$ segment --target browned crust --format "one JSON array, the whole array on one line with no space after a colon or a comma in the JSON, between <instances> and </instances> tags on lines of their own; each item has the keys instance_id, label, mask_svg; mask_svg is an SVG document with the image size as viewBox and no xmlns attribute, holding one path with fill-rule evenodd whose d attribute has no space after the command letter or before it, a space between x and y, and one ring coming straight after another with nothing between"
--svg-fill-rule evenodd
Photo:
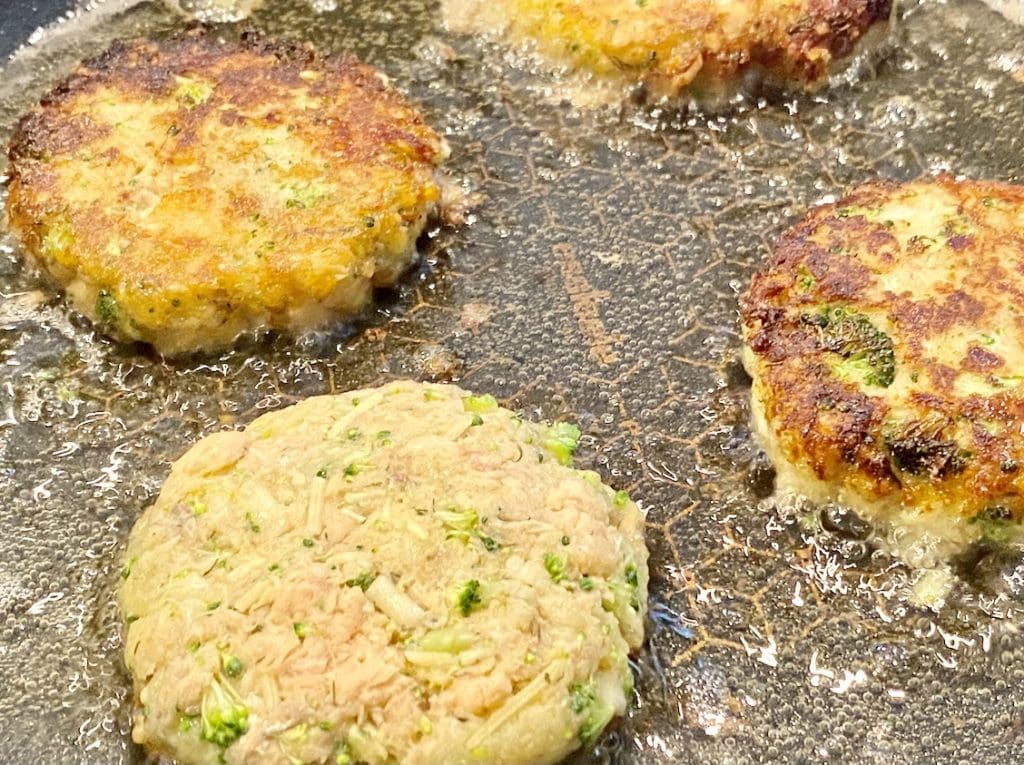
<instances>
[{"instance_id":1,"label":"browned crust","mask_svg":"<svg viewBox=\"0 0 1024 765\"><path fill-rule=\"evenodd\" d=\"M959 181L945 175L932 182L932 188L954 195L961 229L926 231L902 244L894 234L892 222L861 214L909 188L882 181L862 186L839 202L817 208L781 236L766 266L756 274L741 304L741 321L752 359L755 392L764 403L766 419L788 461L809 468L818 479L853 491L869 500L885 498L926 509L934 508L970 517L997 504L1020 518L1024 516L1024 402L1019 386L987 394L958 394L956 383L965 373L997 374L1007 363L998 353L971 342L958 364L935 363L927 351L928 340L993 319L994 307L985 295L1007 295L1024 300L1024 233L991 226L986 209L994 205L1024 216L1024 188L1005 184ZM893 431L894 413L885 391L838 379L831 371L814 327L800 318L823 307L838 305L886 317L891 324L898 368L919 369L923 385L907 397L915 418ZM924 297L908 291L878 291L886 266L923 245L925 235L937 240L960 280ZM1024 334L1024 316L1019 316L1009 332Z\"/></svg>"},{"instance_id":2,"label":"browned crust","mask_svg":"<svg viewBox=\"0 0 1024 765\"><path fill-rule=\"evenodd\" d=\"M876 25L888 21L892 12L892 0L809 0L806 9L794 23L778 28L762 39L753 36L752 46L746 50L729 47L716 52L706 52L699 81L704 84L733 77L752 63L762 66L780 80L802 82L813 86L827 79L836 63L854 53L859 41ZM766 18L763 24L770 30L773 26Z\"/></svg>"},{"instance_id":3,"label":"browned crust","mask_svg":"<svg viewBox=\"0 0 1024 765\"><path fill-rule=\"evenodd\" d=\"M873 26L890 18L892 10L892 0L811 0L805 16L787 30L786 57L807 80L816 81L828 75L828 69L822 65L848 56L854 51L857 41ZM827 51L831 60L826 63L816 51Z\"/></svg>"},{"instance_id":4,"label":"browned crust","mask_svg":"<svg viewBox=\"0 0 1024 765\"><path fill-rule=\"evenodd\" d=\"M339 55L320 57L310 45L291 40L271 40L251 31L243 34L238 43L223 42L200 28L156 42L148 39L115 40L106 51L81 63L72 73L41 98L39 105L17 121L7 152L12 166L12 181L24 168L24 162L69 153L103 133L105 126L92 124L86 115L68 114L65 109L79 97L107 86L126 96L165 97L174 89L176 73L219 71L218 97L193 109L182 109L175 119L180 144L194 139L195 127L206 119L216 104L225 101L241 107L259 104L266 90L253 84L298 88L308 87L299 74L312 68L329 76L310 87L311 96L329 92L341 79L367 94L365 99L352 105L357 108L378 100L403 109L406 103L396 91L386 86L374 70L350 56ZM437 145L423 138L420 130L375 130L371 141L347 142L351 135L358 135L360 126L378 127L369 114L355 113L346 135L337 135L339 143L346 142L346 151L358 150L360 154L350 154L355 160L373 155L384 142L399 140L408 143L420 160L431 161ZM250 54L246 66L224 68L223 62L240 54ZM420 116L411 116L413 127L423 126Z\"/></svg>"},{"instance_id":5,"label":"browned crust","mask_svg":"<svg viewBox=\"0 0 1024 765\"><path fill-rule=\"evenodd\" d=\"M441 194L433 172L444 156L443 141L375 70L348 56L320 56L308 44L269 40L249 32L236 41L224 41L199 29L160 40L116 41L102 54L82 63L18 121L7 150L10 163L9 222L35 261L63 287L74 277L114 297L124 319L105 328L118 337L154 343L182 317L198 315L191 307L210 308L224 335L251 328L290 328L294 309L331 296L347 272L382 283L398 276L397 255L382 257L375 240L399 241L401 228L418 226ZM279 171L239 180L265 159L251 134L260 131L286 131L300 161ZM343 184L315 209L285 209L279 193L283 178L302 184L320 177ZM134 215L145 187L129 187L129 177L151 166L177 174L173 184L152 190L160 211L141 225ZM144 109L146 122L135 124L131 147L95 114L99 103L123 103L126 126ZM74 243L58 259L48 254L43 243L58 219ZM197 103L180 97L181 78L195 78L214 85ZM259 240L248 238L252 216L260 218ZM251 129L245 143L238 143L235 126ZM366 227L364 207L382 215ZM119 241L127 246L112 258L108 250ZM79 304L78 309L97 320L96 312ZM189 214L206 218L186 226Z\"/></svg>"}]
</instances>

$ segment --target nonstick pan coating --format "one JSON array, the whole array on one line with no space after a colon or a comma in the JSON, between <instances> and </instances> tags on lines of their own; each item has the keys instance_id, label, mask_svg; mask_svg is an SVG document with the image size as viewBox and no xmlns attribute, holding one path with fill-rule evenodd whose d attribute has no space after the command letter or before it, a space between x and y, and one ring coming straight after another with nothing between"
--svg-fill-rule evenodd
<instances>
[{"instance_id":1,"label":"nonstick pan coating","mask_svg":"<svg viewBox=\"0 0 1024 765\"><path fill-rule=\"evenodd\" d=\"M915 575L863 540L862 530L835 511L783 514L766 501L772 478L747 431L747 382L738 360L737 298L778 232L810 205L873 177L907 179L940 171L1023 182L1024 33L976 1L928 2L909 8L897 34L898 49L861 81L822 96L778 99L716 118L650 110L588 113L546 99L543 77L515 72L501 48L445 35L435 2L341 0L334 11L314 12L304 0L282 0L250 20L257 29L308 38L325 50L350 50L381 67L420 103L453 146L452 172L483 197L468 226L424 238L424 264L359 325L298 342L275 339L216 357L170 364L102 339L66 311L44 283L23 271L16 243L5 237L0 265L0 763L141 763L144 755L129 744L129 691L113 598L120 551L133 520L157 492L171 461L200 436L305 397L404 376L459 381L536 417L576 417L587 437L577 462L632 493L647 510L653 581L649 645L637 660L638 692L631 715L578 763L823 763L905 765L939 762L1001 765L1024 761L1024 567L1018 557L983 552L958 566L961 577L940 614L914 606L906 599ZM16 53L0 78L0 137L6 139L15 118L81 57L100 51L113 37L165 33L184 24L160 3L122 3L83 12ZM3 7L3 45L26 40L28 11L62 13L61 3L19 2Z\"/></svg>"}]
</instances>

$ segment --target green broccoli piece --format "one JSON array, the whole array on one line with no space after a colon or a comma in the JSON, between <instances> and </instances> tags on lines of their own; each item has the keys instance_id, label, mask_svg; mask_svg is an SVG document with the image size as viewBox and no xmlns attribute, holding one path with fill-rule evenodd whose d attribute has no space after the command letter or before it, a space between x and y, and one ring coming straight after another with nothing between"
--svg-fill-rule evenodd
<instances>
[{"instance_id":1,"label":"green broccoli piece","mask_svg":"<svg viewBox=\"0 0 1024 765\"><path fill-rule=\"evenodd\" d=\"M221 659L222 672L230 678L236 678L240 676L244 670L244 666L240 659L236 656L230 655L224 655Z\"/></svg>"},{"instance_id":2,"label":"green broccoli piece","mask_svg":"<svg viewBox=\"0 0 1024 765\"><path fill-rule=\"evenodd\" d=\"M109 323L116 321L119 313L119 307L115 298L108 291L101 291L97 299L95 308L98 316L102 322Z\"/></svg>"},{"instance_id":3,"label":"green broccoli piece","mask_svg":"<svg viewBox=\"0 0 1024 765\"><path fill-rule=\"evenodd\" d=\"M178 86L174 93L175 97L186 102L190 108L201 104L205 102L212 96L213 90L213 85L187 77L175 76Z\"/></svg>"},{"instance_id":4,"label":"green broccoli piece","mask_svg":"<svg viewBox=\"0 0 1024 765\"><path fill-rule=\"evenodd\" d=\"M464 509L450 507L443 510L438 511L437 515L446 529L446 539L460 539L467 542L470 537L474 533L479 523L479 516L476 510L468 508Z\"/></svg>"},{"instance_id":5,"label":"green broccoli piece","mask_svg":"<svg viewBox=\"0 0 1024 765\"><path fill-rule=\"evenodd\" d=\"M544 448L555 456L558 462L563 465L570 465L574 454L578 446L579 439L581 434L578 426L572 423L556 423L548 428L543 443Z\"/></svg>"},{"instance_id":6,"label":"green broccoli piece","mask_svg":"<svg viewBox=\"0 0 1024 765\"><path fill-rule=\"evenodd\" d=\"M1014 519L1012 512L1003 506L994 506L978 512L968 520L968 524L980 529L981 536L984 541L999 544L1007 542L1012 538L1013 534L1012 524Z\"/></svg>"},{"instance_id":7,"label":"green broccoli piece","mask_svg":"<svg viewBox=\"0 0 1024 765\"><path fill-rule=\"evenodd\" d=\"M457 598L457 605L460 612L464 617L468 616L473 610L479 606L482 602L480 591L480 582L474 579L466 582L463 586Z\"/></svg>"},{"instance_id":8,"label":"green broccoli piece","mask_svg":"<svg viewBox=\"0 0 1024 765\"><path fill-rule=\"evenodd\" d=\"M635 564L630 563L625 568L625 581L634 589L638 589L638 571Z\"/></svg>"},{"instance_id":9,"label":"green broccoli piece","mask_svg":"<svg viewBox=\"0 0 1024 765\"><path fill-rule=\"evenodd\" d=\"M570 686L570 708L574 714L583 718L577 732L580 740L584 745L591 745L597 738L614 716L614 708L598 696L595 684L591 681L587 683L575 683Z\"/></svg>"},{"instance_id":10,"label":"green broccoli piece","mask_svg":"<svg viewBox=\"0 0 1024 765\"><path fill-rule=\"evenodd\" d=\"M377 577L371 572L367 571L361 573L356 577L346 581L345 585L349 587L359 587L364 593Z\"/></svg>"},{"instance_id":11,"label":"green broccoli piece","mask_svg":"<svg viewBox=\"0 0 1024 765\"><path fill-rule=\"evenodd\" d=\"M201 723L200 738L224 749L249 730L249 710L235 690L225 681L215 678L203 697L201 704Z\"/></svg>"},{"instance_id":12,"label":"green broccoli piece","mask_svg":"<svg viewBox=\"0 0 1024 765\"><path fill-rule=\"evenodd\" d=\"M351 749L347 742L339 742L336 747L334 765L349 765L353 762Z\"/></svg>"},{"instance_id":13,"label":"green broccoli piece","mask_svg":"<svg viewBox=\"0 0 1024 765\"><path fill-rule=\"evenodd\" d=\"M630 501L629 493L624 490L619 490L614 494L613 503L616 508L624 508Z\"/></svg>"},{"instance_id":14,"label":"green broccoli piece","mask_svg":"<svg viewBox=\"0 0 1024 765\"><path fill-rule=\"evenodd\" d=\"M631 608L635 611L639 611L641 606L638 593L639 587L638 570L635 564L630 563L625 566L624 574L625 582L629 589L629 596L628 601Z\"/></svg>"},{"instance_id":15,"label":"green broccoli piece","mask_svg":"<svg viewBox=\"0 0 1024 765\"><path fill-rule=\"evenodd\" d=\"M481 414L495 411L499 408L496 400L490 393L478 396L471 395L462 399L464 411Z\"/></svg>"},{"instance_id":16,"label":"green broccoli piece","mask_svg":"<svg viewBox=\"0 0 1024 765\"><path fill-rule=\"evenodd\" d=\"M297 182L283 185L282 189L285 193L287 198L285 204L286 208L308 209L315 206L321 201L328 196L329 189L319 182Z\"/></svg>"},{"instance_id":17,"label":"green broccoli piece","mask_svg":"<svg viewBox=\"0 0 1024 765\"><path fill-rule=\"evenodd\" d=\"M803 314L801 321L817 329L819 346L839 356L841 360L832 368L840 377L850 377L861 380L867 385L886 388L891 385L895 376L895 358L893 342L890 337L880 330L865 316L842 307L824 307L816 314Z\"/></svg>"},{"instance_id":18,"label":"green broccoli piece","mask_svg":"<svg viewBox=\"0 0 1024 765\"><path fill-rule=\"evenodd\" d=\"M567 563L566 557L547 552L544 556L543 563L553 582L558 583L564 580L566 576L565 570Z\"/></svg>"},{"instance_id":19,"label":"green broccoli piece","mask_svg":"<svg viewBox=\"0 0 1024 765\"><path fill-rule=\"evenodd\" d=\"M137 560L137 556L132 556L125 564L121 570L120 574L123 579L128 579Z\"/></svg>"}]
</instances>

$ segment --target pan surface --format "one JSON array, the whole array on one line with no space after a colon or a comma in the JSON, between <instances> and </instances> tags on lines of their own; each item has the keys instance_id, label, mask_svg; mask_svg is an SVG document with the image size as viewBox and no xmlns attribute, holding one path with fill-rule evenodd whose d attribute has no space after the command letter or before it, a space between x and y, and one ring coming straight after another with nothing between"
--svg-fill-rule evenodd
<instances>
[{"instance_id":1,"label":"pan surface","mask_svg":"<svg viewBox=\"0 0 1024 765\"><path fill-rule=\"evenodd\" d=\"M578 763L824 763L902 765L936 762L1004 765L1024 757L1024 563L989 551L964 564L944 608L934 613L908 600L916 575L864 541L863 530L834 511L783 514L766 501L772 478L747 432L746 379L738 364L737 298L778 232L810 205L875 176L904 180L940 170L1024 183L1024 33L975 0L911 4L898 28L898 49L861 81L822 96L792 98L714 118L655 111L588 113L549 101L543 77L514 71L501 48L444 34L436 2L388 2L279 0L250 19L257 29L307 38L325 50L351 51L386 70L446 134L453 149L452 172L483 197L468 226L424 237L424 263L362 322L302 341L270 340L216 357L170 364L99 338L65 310L43 281L23 271L17 245L5 232L0 261L0 763L112 765L145 761L129 739L129 694L113 597L125 534L185 447L209 431L246 424L260 413L312 395L407 376L460 381L535 417L576 417L586 435L578 461L633 494L647 510L653 593L649 644L638 660L637 696L631 715ZM13 56L0 77L0 135L5 141L18 114L82 57L101 51L112 38L177 30L183 21L159 2L101 4L45 31ZM5 45L30 30L2 18Z\"/></svg>"}]
</instances>

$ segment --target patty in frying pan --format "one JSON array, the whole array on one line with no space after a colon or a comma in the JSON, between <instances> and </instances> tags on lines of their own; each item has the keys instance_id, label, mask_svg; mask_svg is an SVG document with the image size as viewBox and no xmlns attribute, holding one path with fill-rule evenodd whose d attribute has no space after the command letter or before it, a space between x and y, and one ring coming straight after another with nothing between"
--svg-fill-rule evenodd
<instances>
[{"instance_id":1,"label":"patty in frying pan","mask_svg":"<svg viewBox=\"0 0 1024 765\"><path fill-rule=\"evenodd\" d=\"M979 538L1003 540L1016 536L1024 513L1024 188L1002 184L953 180L949 176L901 185L874 182L836 203L819 207L782 236L767 266L755 278L741 305L747 368L753 378L753 410L762 442L778 468L780 487L821 500L838 500L881 524L903 555L923 563L950 553Z\"/></svg>"},{"instance_id":2,"label":"patty in frying pan","mask_svg":"<svg viewBox=\"0 0 1024 765\"><path fill-rule=\"evenodd\" d=\"M457 31L495 33L517 42L530 41L546 59L589 75L599 83L615 85L642 83L653 96L675 96L685 91L698 97L712 98L731 91L747 75L759 74L779 84L815 85L828 77L836 60L849 56L856 44L873 26L888 21L892 0L445 0L446 20Z\"/></svg>"},{"instance_id":3,"label":"patty in frying pan","mask_svg":"<svg viewBox=\"0 0 1024 765\"><path fill-rule=\"evenodd\" d=\"M415 254L415 241L442 195L435 168L447 156L444 142L378 72L349 58L316 56L309 48L260 41L224 42L203 34L188 34L161 41L117 42L104 54L83 64L20 120L10 145L9 220L35 262L63 288L71 305L117 338L147 342L165 355L224 346L241 333L261 329L302 331L364 307L375 285L391 284L406 268Z\"/></svg>"},{"instance_id":4,"label":"patty in frying pan","mask_svg":"<svg viewBox=\"0 0 1024 765\"><path fill-rule=\"evenodd\" d=\"M141 516L130 536L119 601L128 622L124 654L137 691L134 740L183 764L277 765L335 763L430 765L544 765L592 742L613 717L624 712L633 682L626 655L642 643L648 574L641 513L627 495L604 487L597 475L570 467L579 430L568 424L546 426L525 422L487 396L473 396L455 387L399 382L380 388L314 398L255 420L244 431L218 433L199 443L175 464L157 502Z\"/></svg>"}]
</instances>

